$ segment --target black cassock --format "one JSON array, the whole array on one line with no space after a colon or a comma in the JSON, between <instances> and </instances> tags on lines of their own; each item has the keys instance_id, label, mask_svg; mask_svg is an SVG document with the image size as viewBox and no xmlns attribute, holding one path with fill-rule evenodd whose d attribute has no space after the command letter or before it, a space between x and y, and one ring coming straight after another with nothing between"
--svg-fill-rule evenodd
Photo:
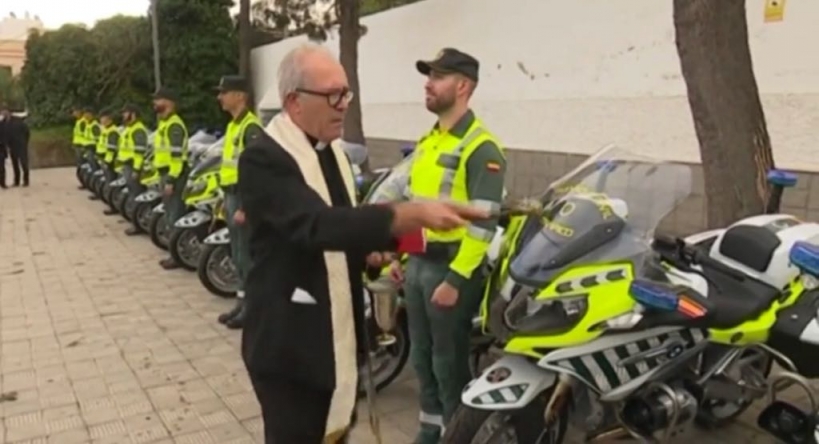
<instances>
[{"instance_id":1,"label":"black cassock","mask_svg":"<svg viewBox=\"0 0 819 444\"><path fill-rule=\"evenodd\" d=\"M262 409L266 444L321 444L328 436L338 436L349 424L356 398L357 368L366 347L362 275L365 255L372 251L384 251L394 245L390 230L393 214L387 207L353 207L355 198L352 172L344 154L335 146L319 147L294 125L285 113L273 119L263 135L248 145L239 160L239 191L250 232L250 255L253 263L245 284L248 314L243 331L242 354Z\"/></svg>"}]
</instances>

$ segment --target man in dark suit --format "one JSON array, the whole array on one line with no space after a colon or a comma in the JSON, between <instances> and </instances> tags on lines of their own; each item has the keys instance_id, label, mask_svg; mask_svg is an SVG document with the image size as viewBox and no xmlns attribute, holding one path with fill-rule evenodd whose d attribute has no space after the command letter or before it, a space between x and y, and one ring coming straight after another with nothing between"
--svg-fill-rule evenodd
<instances>
[{"instance_id":1,"label":"man in dark suit","mask_svg":"<svg viewBox=\"0 0 819 444\"><path fill-rule=\"evenodd\" d=\"M6 122L5 111L7 108L5 104L0 104L0 189L7 189L5 162L7 155L8 149L6 141Z\"/></svg>"},{"instance_id":2,"label":"man in dark suit","mask_svg":"<svg viewBox=\"0 0 819 444\"><path fill-rule=\"evenodd\" d=\"M350 426L358 389L358 369L367 352L362 277L366 254L391 249L397 236L424 228L449 229L465 225L467 219L487 217L485 212L438 202L416 202L355 208L354 179L350 164L337 143L348 103L352 96L343 67L321 46L308 45L291 50L282 60L278 76L282 110L240 156L238 192L243 203L250 239L251 268L246 281L247 314L243 331L242 354L262 410L266 444L315 444L344 442Z\"/></svg>"},{"instance_id":3,"label":"man in dark suit","mask_svg":"<svg viewBox=\"0 0 819 444\"><path fill-rule=\"evenodd\" d=\"M28 146L30 135L30 131L23 118L17 117L11 114L8 106L2 105L0 108L0 113L3 117L2 123L4 143L11 160L13 173L14 177L13 182L13 186L20 186L22 177L22 185L26 188L29 184Z\"/></svg>"}]
</instances>

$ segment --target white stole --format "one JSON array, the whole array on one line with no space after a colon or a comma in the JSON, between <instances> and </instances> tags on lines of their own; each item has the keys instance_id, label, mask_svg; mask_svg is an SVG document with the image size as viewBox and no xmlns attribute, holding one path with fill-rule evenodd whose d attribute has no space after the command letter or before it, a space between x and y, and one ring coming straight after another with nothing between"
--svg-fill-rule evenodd
<instances>
[{"instance_id":1,"label":"white stole","mask_svg":"<svg viewBox=\"0 0 819 444\"><path fill-rule=\"evenodd\" d=\"M332 399L325 432L327 437L339 437L349 426L352 413L356 403L358 374L356 354L357 348L351 290L345 252L324 252L324 258L327 270L332 322L335 374L336 386ZM315 148L311 145L303 131L297 127L287 113L281 112L274 117L266 128L267 133L276 141L295 159L307 183L328 205L333 206ZM356 193L353 172L344 152L336 141L323 149L332 149L351 202L356 206Z\"/></svg>"}]
</instances>

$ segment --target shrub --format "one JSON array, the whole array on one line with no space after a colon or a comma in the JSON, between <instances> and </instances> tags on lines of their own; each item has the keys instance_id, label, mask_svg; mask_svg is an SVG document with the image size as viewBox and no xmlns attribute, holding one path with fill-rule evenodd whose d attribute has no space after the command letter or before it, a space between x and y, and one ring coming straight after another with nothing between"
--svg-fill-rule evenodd
<instances>
[{"instance_id":1,"label":"shrub","mask_svg":"<svg viewBox=\"0 0 819 444\"><path fill-rule=\"evenodd\" d=\"M73 150L71 141L72 135L72 127L67 126L38 128L31 131L31 136L29 144L29 156L30 168L45 168L70 166L76 163L76 158Z\"/></svg>"}]
</instances>

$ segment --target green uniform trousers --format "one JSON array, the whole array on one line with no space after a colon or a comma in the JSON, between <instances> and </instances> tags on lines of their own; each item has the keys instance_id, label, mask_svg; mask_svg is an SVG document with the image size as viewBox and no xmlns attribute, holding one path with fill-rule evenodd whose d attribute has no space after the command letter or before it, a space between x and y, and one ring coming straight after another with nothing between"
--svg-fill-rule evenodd
<instances>
[{"instance_id":1,"label":"green uniform trousers","mask_svg":"<svg viewBox=\"0 0 819 444\"><path fill-rule=\"evenodd\" d=\"M248 247L247 230L243 224L241 225L235 223L234 218L235 213L241 208L241 203L238 194L234 192L227 192L225 195L225 202L227 222L230 237L231 255L240 279L240 284L237 291L243 292L245 280L250 266Z\"/></svg>"},{"instance_id":2,"label":"green uniform trousers","mask_svg":"<svg viewBox=\"0 0 819 444\"><path fill-rule=\"evenodd\" d=\"M460 403L460 396L463 388L470 381L469 358L471 321L478 311L483 291L482 273L476 271L473 276L459 292L457 304L450 308L441 308L431 302L434 291L444 280L449 270L449 263L412 255L406 265L404 288L406 308L408 317L411 346L410 358L420 383L420 418L421 428L414 444L437 444L446 424Z\"/></svg>"}]
</instances>

